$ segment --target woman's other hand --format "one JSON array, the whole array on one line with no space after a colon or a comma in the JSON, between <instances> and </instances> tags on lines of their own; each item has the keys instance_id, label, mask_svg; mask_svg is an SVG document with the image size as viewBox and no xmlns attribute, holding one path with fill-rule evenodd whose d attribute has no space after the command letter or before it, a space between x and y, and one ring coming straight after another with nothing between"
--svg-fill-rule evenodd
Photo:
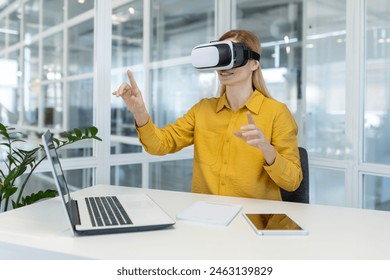
<instances>
[{"instance_id":1,"label":"woman's other hand","mask_svg":"<svg viewBox=\"0 0 390 280\"><path fill-rule=\"evenodd\" d=\"M275 160L276 156L276 152L273 146L269 142L266 138L263 132L260 128L256 126L253 117L249 111L247 113L248 124L240 127L240 131L233 131L234 135L238 137L247 143L247 144L257 148L262 152L266 161L268 165L272 165Z\"/></svg>"}]
</instances>

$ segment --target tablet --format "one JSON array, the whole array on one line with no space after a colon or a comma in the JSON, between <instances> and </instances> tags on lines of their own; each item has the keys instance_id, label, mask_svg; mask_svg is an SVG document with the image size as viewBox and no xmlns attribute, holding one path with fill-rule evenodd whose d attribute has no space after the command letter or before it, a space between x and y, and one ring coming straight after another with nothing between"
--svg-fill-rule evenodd
<instances>
[{"instance_id":1,"label":"tablet","mask_svg":"<svg viewBox=\"0 0 390 280\"><path fill-rule=\"evenodd\" d=\"M306 235L309 233L305 230L286 214L284 213L242 213L257 234L262 235Z\"/></svg>"}]
</instances>

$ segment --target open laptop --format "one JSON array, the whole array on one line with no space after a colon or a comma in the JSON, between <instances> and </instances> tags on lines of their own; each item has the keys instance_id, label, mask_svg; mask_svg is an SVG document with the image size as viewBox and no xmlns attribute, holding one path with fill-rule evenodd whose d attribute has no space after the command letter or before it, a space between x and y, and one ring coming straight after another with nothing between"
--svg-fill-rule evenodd
<instances>
[{"instance_id":1,"label":"open laptop","mask_svg":"<svg viewBox=\"0 0 390 280\"><path fill-rule=\"evenodd\" d=\"M136 231L162 229L173 225L176 222L168 215L146 194L141 194L94 196L72 198L53 142L52 133L48 130L42 136L43 143L47 156L52 168L53 177L64 207L69 224L73 235L97 234L127 232Z\"/></svg>"}]
</instances>

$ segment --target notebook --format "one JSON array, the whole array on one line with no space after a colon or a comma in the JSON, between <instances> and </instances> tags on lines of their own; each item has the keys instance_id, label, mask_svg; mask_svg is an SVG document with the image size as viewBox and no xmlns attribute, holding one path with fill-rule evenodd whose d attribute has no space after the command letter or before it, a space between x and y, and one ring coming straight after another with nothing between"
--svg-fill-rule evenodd
<instances>
[{"instance_id":1,"label":"notebook","mask_svg":"<svg viewBox=\"0 0 390 280\"><path fill-rule=\"evenodd\" d=\"M181 220L194 222L201 223L217 225L222 226L228 226L242 208L242 206L237 204L223 204L205 201L199 201L195 202L176 216L176 220Z\"/></svg>"},{"instance_id":2,"label":"notebook","mask_svg":"<svg viewBox=\"0 0 390 280\"><path fill-rule=\"evenodd\" d=\"M43 144L49 161L56 186L65 210L67 220L73 235L101 234L110 233L128 232L146 230L155 230L169 227L175 224L175 221L166 213L146 194L111 195L101 196L93 196L72 198L60 162L58 155L55 149L51 132L48 130L42 136Z\"/></svg>"}]
</instances>

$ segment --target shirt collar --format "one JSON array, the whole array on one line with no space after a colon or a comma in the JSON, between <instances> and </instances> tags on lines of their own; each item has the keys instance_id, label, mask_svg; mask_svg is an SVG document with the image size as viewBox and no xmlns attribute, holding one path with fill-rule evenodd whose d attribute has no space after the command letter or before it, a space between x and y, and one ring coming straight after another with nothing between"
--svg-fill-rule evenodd
<instances>
[{"instance_id":1,"label":"shirt collar","mask_svg":"<svg viewBox=\"0 0 390 280\"><path fill-rule=\"evenodd\" d=\"M218 113L220 111L225 107L229 109L231 108L228 102L226 95L226 93L222 93L224 94L219 98L216 108L216 112Z\"/></svg>"},{"instance_id":2,"label":"shirt collar","mask_svg":"<svg viewBox=\"0 0 390 280\"><path fill-rule=\"evenodd\" d=\"M265 96L258 91L259 90L254 90L254 91L251 96L248 100L244 105L243 107L246 107L252 113L257 114L260 112L260 108L264 100ZM219 99L219 100L216 107L216 111L217 113L223 109L225 107L230 109L231 108L228 102L226 95L226 93L224 93Z\"/></svg>"}]
</instances>

